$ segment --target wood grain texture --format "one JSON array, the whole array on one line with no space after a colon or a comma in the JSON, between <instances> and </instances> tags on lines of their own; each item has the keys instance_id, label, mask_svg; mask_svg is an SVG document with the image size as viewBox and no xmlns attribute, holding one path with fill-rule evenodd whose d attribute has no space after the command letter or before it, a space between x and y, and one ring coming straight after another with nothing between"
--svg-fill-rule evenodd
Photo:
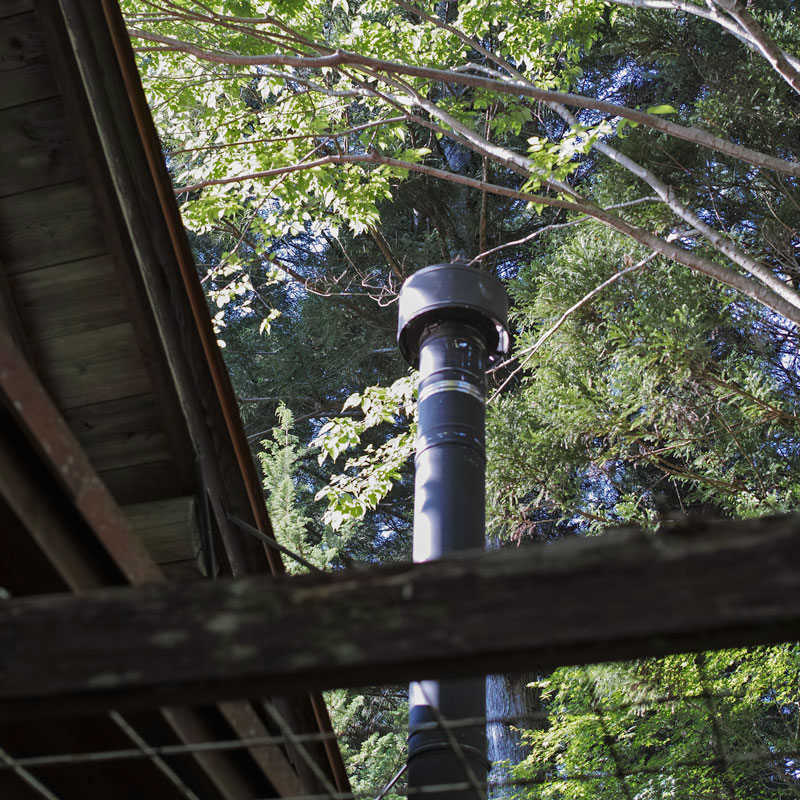
<instances>
[{"instance_id":1,"label":"wood grain texture","mask_svg":"<svg viewBox=\"0 0 800 800\"><path fill-rule=\"evenodd\" d=\"M39 460L34 462L42 473L42 482L52 481L70 505L70 516L79 518L94 535L95 541L131 583L158 579L161 573L136 539L130 535L122 515L40 381L6 331L0 329L0 403L10 418L10 424Z\"/></svg>"},{"instance_id":2,"label":"wood grain texture","mask_svg":"<svg viewBox=\"0 0 800 800\"><path fill-rule=\"evenodd\" d=\"M4 559L7 549L0 549L0 576L6 566L12 569L22 591L47 591L60 579L70 589L78 591L127 579L133 584L161 581L163 575L136 538L130 534L120 511L113 503L104 484L97 479L80 447L32 372L5 332L0 329L0 407L13 410L14 421L2 420L2 431L16 428L43 460L39 470L48 472L74 505L71 514L62 514L62 522L81 514L96 537L79 528L67 531L47 517L47 506L59 495L58 489L48 491L46 475L37 474L35 482L36 495L28 497L19 491L20 470L9 462L10 477L7 486L15 501L15 508L22 507L33 516L23 522L28 533L27 542L33 544L31 525L39 525L48 564L52 562L51 573L44 584L41 566L28 558L6 565ZM248 780L239 762L223 753L198 754L195 758L219 793L203 795L234 800L255 796L259 785ZM214 738L213 730L202 713L190 708L158 711L183 742L208 741ZM149 779L145 774L125 775L127 770L99 766L98 786L108 780L117 787L130 784L149 797L172 797L170 785L147 789ZM64 724L73 734L71 738L57 737L56 752L65 752L69 742L80 741L80 736L96 729L95 721L81 718ZM35 737L39 747L58 724L49 718L45 730L36 725ZM19 727L3 725L0 730L4 742L18 741ZM70 769L65 777L69 781L91 779L91 771ZM69 539L76 531L80 534L74 552L68 550ZM69 787L63 796L82 796L83 792ZM105 547L107 557L89 550ZM6 507L0 494L0 512ZM110 788L103 796L116 796ZM12 451L16 456L20 448L18 444ZM28 457L27 461L36 463L35 457ZM12 544L5 536L4 545Z\"/></svg>"},{"instance_id":3,"label":"wood grain texture","mask_svg":"<svg viewBox=\"0 0 800 800\"><path fill-rule=\"evenodd\" d=\"M0 110L0 138L2 155L0 160L10 167L0 171L0 197L76 179L80 176L81 166L74 144L71 139L63 106L59 98L49 98L44 100Z\"/></svg>"},{"instance_id":4,"label":"wood grain texture","mask_svg":"<svg viewBox=\"0 0 800 800\"><path fill-rule=\"evenodd\" d=\"M511 671L797 639L800 627L800 515L706 525L696 524L656 537L631 529L598 537L521 550L471 554L446 560L374 570L278 579L255 578L105 591L81 598L62 596L14 600L0 606L0 715L63 712L67 709L188 702L321 688ZM59 671L49 668L58 659Z\"/></svg>"},{"instance_id":5,"label":"wood grain texture","mask_svg":"<svg viewBox=\"0 0 800 800\"><path fill-rule=\"evenodd\" d=\"M229 379L211 329L209 316L181 220L132 57L129 40L117 9L106 8L106 20L112 24L113 46L109 48L108 31L99 16L88 12L93 3L74 0L62 4L73 41L78 42L75 66L81 75L91 113L82 117L97 120L96 134L107 159L106 170L93 181L97 196L108 198L101 205L119 215L119 222L108 227L117 233L129 232L130 244L119 241L120 262L131 284L132 305L151 318L138 328L143 331L156 331L166 346L163 354L197 449L229 568L237 574L282 569L282 561L254 538L242 537L228 525L226 509L270 532L264 508L262 491L242 429ZM125 255L136 253L135 263L126 263Z\"/></svg>"},{"instance_id":6,"label":"wood grain texture","mask_svg":"<svg viewBox=\"0 0 800 800\"><path fill-rule=\"evenodd\" d=\"M16 274L9 278L9 285L29 341L40 341L107 327L127 321L125 302L119 287L115 268L108 255L95 258L69 262Z\"/></svg>"},{"instance_id":7,"label":"wood grain texture","mask_svg":"<svg viewBox=\"0 0 800 800\"><path fill-rule=\"evenodd\" d=\"M112 470L171 459L158 408L151 393L133 396L64 410L64 417L97 471Z\"/></svg>"},{"instance_id":8,"label":"wood grain texture","mask_svg":"<svg viewBox=\"0 0 800 800\"><path fill-rule=\"evenodd\" d=\"M0 255L7 273L11 275L25 271L102 255L107 251L93 198L86 184L81 181L75 181L19 194L0 199Z\"/></svg>"},{"instance_id":9,"label":"wood grain texture","mask_svg":"<svg viewBox=\"0 0 800 800\"><path fill-rule=\"evenodd\" d=\"M58 66L58 76L77 149L83 154L86 176L104 232L119 289L125 295L127 318L134 330L142 359L159 412L175 476L168 481L168 496L181 486L188 487L197 480L196 440L187 429L187 405L180 400L169 365L172 358L180 358L182 346L165 342L156 324L152 306L154 302L149 283L140 284L139 266L153 229L163 224L163 220L151 219L149 227L131 227L119 207L151 207L155 205L154 193L141 196L127 191L118 196L114 188L115 180L138 166L118 157L114 142L117 128L134 137L136 132L123 120L128 99L117 77L118 71L114 52L108 46L104 15L96 1L85 4L56 0L40 0L38 5L44 33L54 65ZM86 19L96 28L97 39L87 39L83 34ZM154 255L161 267L170 259L169 249L162 249ZM198 393L199 387L195 383L186 392L190 396ZM141 499L157 499L163 495L157 485L157 493L150 498L139 495ZM165 308L163 314L173 314L172 308ZM98 101L94 94L99 94L105 103Z\"/></svg>"},{"instance_id":10,"label":"wood grain texture","mask_svg":"<svg viewBox=\"0 0 800 800\"><path fill-rule=\"evenodd\" d=\"M0 108L7 108L53 96L57 93L53 75L38 26L38 21L34 13L30 12L0 19Z\"/></svg>"},{"instance_id":11,"label":"wood grain texture","mask_svg":"<svg viewBox=\"0 0 800 800\"><path fill-rule=\"evenodd\" d=\"M147 393L151 388L132 327L127 322L96 330L36 342L31 345L44 384L61 410Z\"/></svg>"},{"instance_id":12,"label":"wood grain texture","mask_svg":"<svg viewBox=\"0 0 800 800\"><path fill-rule=\"evenodd\" d=\"M50 266L64 259L73 260L101 254L106 250L102 235L116 222L112 214L106 214L99 225L90 204L76 195L72 200L62 197L48 206L37 200L0 204L0 252L8 254L7 265L13 273ZM243 753L198 753L193 758L206 774L210 791L199 790L199 796L234 800L272 794L270 782L255 770L256 763L265 770L264 754L252 752L252 760ZM175 490L176 476L184 466L195 480L194 449L180 450L183 464L159 456L160 460L143 464L141 470L130 465L119 468L128 451L121 439L98 434L93 427L85 432L115 467L104 474L119 477L126 472L124 494L142 493L142 484L151 483L146 494L150 497ZM65 30L61 22L66 19L69 26L76 16L85 15L98 30L101 41L108 37L103 8L94 0L83 7L73 2L47 2L38 2L39 19L48 31L48 54L75 51L75 56L82 59L104 49L91 42L88 47L74 36L75 29ZM238 702L218 714L215 710L169 709L162 712L183 741L206 741L218 737L224 718L236 729L232 713L239 719L252 708ZM176 790L162 787L148 789L137 777L107 765L101 768L106 780L98 784L101 796L114 796L121 791L149 797L173 797ZM97 155L104 150L86 138L81 144L87 157L89 183L99 211L104 212L107 199L90 173L108 169L113 173L121 165L116 162L110 165ZM101 85L114 88L117 65L113 51L106 47L101 62L92 66ZM70 95L68 103L72 123L84 121L91 128L95 118ZM61 91L71 85L82 92L82 82L64 66L63 59L57 73ZM122 259L118 250L113 251L121 272L129 268L126 259L136 259L136 242L124 241L122 247L129 255ZM113 92L112 117L121 113L129 102L123 87L123 92ZM12 106L21 97L33 100L37 90L35 82L31 81L11 98ZM150 193L141 198L125 195L123 202L142 203L157 208ZM62 329L49 338L60 341L86 330ZM91 771L86 769L72 772L78 782L95 779ZM67 796L82 796L91 790L85 784L83 789L69 787ZM139 342L148 366L154 358L140 337ZM93 720L73 722L76 729L92 728ZM181 416L168 418L172 428L185 424ZM131 294L129 300L135 309L142 298ZM157 333L153 332L152 341L163 347ZM156 257L162 260L169 254L162 249ZM151 728L154 715L148 715L147 727ZM155 377L163 381L169 377L161 373ZM49 720L43 728L50 729L53 723ZM295 788L294 794L309 794ZM153 465L159 466L157 471L148 470ZM120 238L125 239L123 223ZM9 0L17 7L20 0ZM131 129L129 135L136 137L136 131ZM2 732L5 743L6 728Z\"/></svg>"},{"instance_id":13,"label":"wood grain texture","mask_svg":"<svg viewBox=\"0 0 800 800\"><path fill-rule=\"evenodd\" d=\"M121 468L105 470L98 473L118 504L124 506L174 497L193 490L193 486L188 486L176 468L175 461L170 458Z\"/></svg>"},{"instance_id":14,"label":"wood grain texture","mask_svg":"<svg viewBox=\"0 0 800 800\"><path fill-rule=\"evenodd\" d=\"M33 10L33 0L4 0L0 5L0 19L8 17Z\"/></svg>"},{"instance_id":15,"label":"wood grain texture","mask_svg":"<svg viewBox=\"0 0 800 800\"><path fill-rule=\"evenodd\" d=\"M138 536L155 562L159 564L191 560L200 553L200 539L195 512L195 496L186 496L126 506L121 509L132 532Z\"/></svg>"}]
</instances>

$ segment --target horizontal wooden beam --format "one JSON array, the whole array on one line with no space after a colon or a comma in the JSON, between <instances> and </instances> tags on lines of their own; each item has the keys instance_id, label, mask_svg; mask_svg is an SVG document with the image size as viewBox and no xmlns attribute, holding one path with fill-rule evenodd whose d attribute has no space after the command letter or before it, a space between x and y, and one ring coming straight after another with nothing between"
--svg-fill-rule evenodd
<instances>
[{"instance_id":1,"label":"horizontal wooden beam","mask_svg":"<svg viewBox=\"0 0 800 800\"><path fill-rule=\"evenodd\" d=\"M662 655L673 652L800 639L800 514L749 521L691 524L654 536L628 529L597 537L520 550L473 554L425 564L279 579L260 577L182 585L158 585L108 590L89 595L24 598L0 603L0 717L149 705L198 704L220 699L335 687L549 667L565 664Z\"/></svg>"}]
</instances>

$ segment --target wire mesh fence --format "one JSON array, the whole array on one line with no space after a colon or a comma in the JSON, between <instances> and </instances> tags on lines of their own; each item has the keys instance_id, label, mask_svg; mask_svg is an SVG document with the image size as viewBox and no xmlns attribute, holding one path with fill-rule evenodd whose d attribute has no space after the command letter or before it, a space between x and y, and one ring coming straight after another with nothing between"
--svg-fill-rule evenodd
<instances>
[{"instance_id":1,"label":"wire mesh fence","mask_svg":"<svg viewBox=\"0 0 800 800\"><path fill-rule=\"evenodd\" d=\"M488 776L465 773L463 780L409 787L402 766L386 782L367 788L363 779L355 792L340 792L316 767L310 746L340 737L341 732L295 732L271 702L264 705L276 735L153 746L120 714L112 711L111 718L130 738L130 747L75 753L14 754L0 750L0 771L13 771L32 790L48 800L66 800L51 789L39 773L49 767L75 767L92 763L148 760L169 778L184 799L205 800L184 783L172 766L172 759L200 753L243 751L265 745L290 746L317 776L322 792L295 795L289 800L368 800L473 791L491 798L637 800L697 797L727 800L800 797L800 680L797 645L684 656L626 664L567 668L517 683L527 695L524 710L496 716L438 719L419 727L440 728L458 760L458 738L450 734L459 728L483 725L489 732L502 730L512 744L498 754Z\"/></svg>"}]
</instances>

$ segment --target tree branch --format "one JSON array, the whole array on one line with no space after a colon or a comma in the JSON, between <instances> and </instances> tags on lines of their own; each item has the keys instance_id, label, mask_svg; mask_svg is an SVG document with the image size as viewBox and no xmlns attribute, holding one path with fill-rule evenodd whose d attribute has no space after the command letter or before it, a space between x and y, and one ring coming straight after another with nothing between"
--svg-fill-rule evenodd
<instances>
[{"instance_id":1,"label":"tree branch","mask_svg":"<svg viewBox=\"0 0 800 800\"><path fill-rule=\"evenodd\" d=\"M522 245L527 243L550 231L575 226L587 221L591 218L587 216L583 216L573 220L562 223L558 223L545 226L520 239L504 243L493 248L480 253L469 262L470 266L487 257L505 249ZM608 206L606 210L614 210L650 202L659 202L659 197L644 197L634 200Z\"/></svg>"},{"instance_id":2,"label":"tree branch","mask_svg":"<svg viewBox=\"0 0 800 800\"><path fill-rule=\"evenodd\" d=\"M483 191L539 205L561 208L589 216L604 223L656 252L735 289L794 323L800 325L800 309L766 286L665 240L587 201L577 202L518 191L436 168L423 164L407 162L383 156L374 151L366 154L334 155L302 164L296 164L260 172L220 179L210 179L191 186L176 189L176 194L193 191L207 186L220 185L273 176L329 164L342 163L372 163L421 173Z\"/></svg>"},{"instance_id":3,"label":"tree branch","mask_svg":"<svg viewBox=\"0 0 800 800\"><path fill-rule=\"evenodd\" d=\"M760 25L745 8L735 0L711 0L712 4L722 9L733 19L738 23L741 29L748 37L755 47L779 75L793 88L795 92L800 93L800 72L797 67L797 62L793 63L788 56L766 33Z\"/></svg>"},{"instance_id":4,"label":"tree branch","mask_svg":"<svg viewBox=\"0 0 800 800\"><path fill-rule=\"evenodd\" d=\"M405 280L406 276L405 272L394 256L388 243L378 227L371 227L370 234L383 255L386 259L388 264L394 273L401 282Z\"/></svg>"},{"instance_id":5,"label":"tree branch","mask_svg":"<svg viewBox=\"0 0 800 800\"><path fill-rule=\"evenodd\" d=\"M280 143L292 140L300 140L312 138L321 139L333 139L359 132L386 124L406 121L407 116L403 115L382 119L336 131L325 133L309 133L288 135L273 137L246 139L234 142L213 144L196 147L175 149L169 151L170 155L225 149L241 146L249 146L256 144Z\"/></svg>"},{"instance_id":6,"label":"tree branch","mask_svg":"<svg viewBox=\"0 0 800 800\"><path fill-rule=\"evenodd\" d=\"M598 138L591 146L623 166L651 186L672 211L685 222L698 230L721 252L764 284L772 294L777 295L788 306L800 307L800 296L789 286L782 281L766 266L751 258L733 243L715 230L680 202L671 187L665 184L654 174ZM397 4L435 25L456 35L460 40L469 45L516 78L515 82L536 89L516 68L452 26L434 17L425 14L405 0L394 0ZM546 104L570 125L577 125L578 121L561 101L547 100Z\"/></svg>"},{"instance_id":7,"label":"tree branch","mask_svg":"<svg viewBox=\"0 0 800 800\"><path fill-rule=\"evenodd\" d=\"M776 294L792 305L800 309L800 297L793 287L784 282L769 268L740 249L736 244L702 220L698 215L682 203L673 188L662 181L651 171L605 142L598 140L592 144L596 150L624 167L649 185L672 212L687 224L699 231L717 250L743 269L755 277ZM547 104L568 123L575 125L579 122L562 104L551 103Z\"/></svg>"},{"instance_id":8,"label":"tree branch","mask_svg":"<svg viewBox=\"0 0 800 800\"><path fill-rule=\"evenodd\" d=\"M800 165L761 153L725 140L697 127L688 128L655 115L596 99L572 94L541 89L525 81L510 79L505 81L447 70L403 64L378 59L343 50L337 50L322 56L291 56L279 53L245 56L209 50L172 38L132 28L128 30L130 37L158 43L165 49L182 52L213 63L268 67L278 65L306 69L348 66L365 67L389 74L401 74L468 86L506 94L521 95L544 102L557 102L597 111L626 119L692 143L701 145L757 166L800 177Z\"/></svg>"},{"instance_id":9,"label":"tree branch","mask_svg":"<svg viewBox=\"0 0 800 800\"><path fill-rule=\"evenodd\" d=\"M736 22L717 11L714 5L724 8L723 2L713 3L703 6L684 0L608 0L612 4L634 8L652 10L677 10L714 22L734 36L746 46L764 56L779 75L797 92L798 69L800 69L800 60L780 48L767 35L745 10L745 12L752 22L746 25L737 18Z\"/></svg>"},{"instance_id":10,"label":"tree branch","mask_svg":"<svg viewBox=\"0 0 800 800\"><path fill-rule=\"evenodd\" d=\"M539 338L534 345L517 353L515 358L525 354L525 358L504 380L497 388L488 402L492 402L502 391L505 387L527 364L538 351L563 325L570 316L582 307L603 290L624 276L645 266L656 257L657 253L652 253L639 262L616 273L593 289L564 312L554 324L543 334Z\"/></svg>"}]
</instances>

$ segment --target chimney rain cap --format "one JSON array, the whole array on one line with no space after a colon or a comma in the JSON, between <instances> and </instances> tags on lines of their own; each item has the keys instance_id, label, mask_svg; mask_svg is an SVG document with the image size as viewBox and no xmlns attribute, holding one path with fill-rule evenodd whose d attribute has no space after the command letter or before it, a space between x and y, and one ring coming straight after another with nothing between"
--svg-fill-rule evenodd
<instances>
[{"instance_id":1,"label":"chimney rain cap","mask_svg":"<svg viewBox=\"0 0 800 800\"><path fill-rule=\"evenodd\" d=\"M508 296L501 282L491 274L462 263L433 264L416 272L405 281L399 295L398 329L397 339L400 352L409 364L418 368L420 342L425 329L429 325L444 322L463 322L479 328L485 335L489 362L495 361L508 352L509 340L507 329Z\"/></svg>"}]
</instances>

